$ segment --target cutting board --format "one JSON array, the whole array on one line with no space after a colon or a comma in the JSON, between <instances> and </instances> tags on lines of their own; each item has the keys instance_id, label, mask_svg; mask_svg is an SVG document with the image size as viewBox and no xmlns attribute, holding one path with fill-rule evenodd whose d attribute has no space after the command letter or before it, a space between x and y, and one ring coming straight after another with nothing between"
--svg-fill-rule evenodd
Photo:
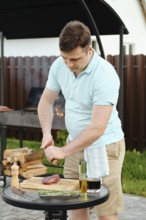
<instances>
[{"instance_id":1,"label":"cutting board","mask_svg":"<svg viewBox=\"0 0 146 220\"><path fill-rule=\"evenodd\" d=\"M32 177L28 179L26 179L22 182L20 183L20 187L23 188L33 189L42 190L58 190L62 191L75 190L79 189L79 182L78 180L68 179L60 179L57 183L53 183L48 185L44 184L42 184L42 181L43 177Z\"/></svg>"}]
</instances>

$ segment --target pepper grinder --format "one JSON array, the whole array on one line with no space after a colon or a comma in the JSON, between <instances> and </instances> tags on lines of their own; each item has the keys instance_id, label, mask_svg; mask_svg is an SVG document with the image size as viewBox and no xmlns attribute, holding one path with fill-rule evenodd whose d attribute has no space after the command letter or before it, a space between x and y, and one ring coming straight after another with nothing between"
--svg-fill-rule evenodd
<instances>
[{"instance_id":1,"label":"pepper grinder","mask_svg":"<svg viewBox=\"0 0 146 220\"><path fill-rule=\"evenodd\" d=\"M16 188L19 189L19 177L18 179L19 171L19 167L16 162L15 160L14 163L11 167L11 175L12 173L11 186L12 188Z\"/></svg>"},{"instance_id":2,"label":"pepper grinder","mask_svg":"<svg viewBox=\"0 0 146 220\"><path fill-rule=\"evenodd\" d=\"M87 165L87 164L85 160L81 160L79 164L79 178L80 192L82 195L87 195L87 167L86 169Z\"/></svg>"}]
</instances>

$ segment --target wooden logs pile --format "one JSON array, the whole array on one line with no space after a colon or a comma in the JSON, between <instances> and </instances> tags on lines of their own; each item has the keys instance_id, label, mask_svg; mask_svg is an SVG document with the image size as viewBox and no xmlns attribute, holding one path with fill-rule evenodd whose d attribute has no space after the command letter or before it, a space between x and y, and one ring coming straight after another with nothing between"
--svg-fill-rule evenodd
<instances>
[{"instance_id":1,"label":"wooden logs pile","mask_svg":"<svg viewBox=\"0 0 146 220\"><path fill-rule=\"evenodd\" d=\"M47 168L47 167L42 164L42 159L44 155L44 154L43 150L36 151L33 149L28 149L26 146L26 148L8 149L4 150L3 157L4 158L2 162L4 169L4 175L9 176L11 176L11 166L13 165L14 161L16 161L19 167L19 175L25 178L29 178L33 176L37 176L46 174L48 169Z\"/></svg>"}]
</instances>

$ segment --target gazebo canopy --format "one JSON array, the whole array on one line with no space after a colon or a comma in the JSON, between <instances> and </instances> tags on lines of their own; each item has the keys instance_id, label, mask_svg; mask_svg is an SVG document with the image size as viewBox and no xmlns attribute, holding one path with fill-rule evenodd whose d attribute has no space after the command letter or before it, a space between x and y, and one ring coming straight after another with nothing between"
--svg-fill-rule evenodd
<instances>
[{"instance_id":1,"label":"gazebo canopy","mask_svg":"<svg viewBox=\"0 0 146 220\"><path fill-rule=\"evenodd\" d=\"M1 0L0 5L0 23L1 45L1 56L3 59L3 37L6 37L8 39L49 38L54 37L59 37L61 30L65 25L68 22L72 20L78 20L85 23L90 29L92 35L95 35L97 40L102 57L105 58L103 49L102 44L100 39L100 35L120 35L120 53L119 71L122 85L123 83L122 64L122 58L123 34L128 34L128 31L125 25L116 12L103 0ZM1 98L0 102L3 106L4 103L4 70L2 60L1 58L0 88ZM122 87L121 86L120 95L120 114L122 119L123 94Z\"/></svg>"},{"instance_id":2,"label":"gazebo canopy","mask_svg":"<svg viewBox=\"0 0 146 220\"><path fill-rule=\"evenodd\" d=\"M98 29L99 35L113 35L120 34L120 26L122 25L124 28L124 34L128 33L127 29L122 21L115 11L103 0L48 0L2 0L0 3L0 31L2 31L4 35L7 39L18 39L35 38L54 37L58 37L62 28L68 21L73 20L79 20L83 22L90 27L91 33L96 36L95 30L92 24L91 19L89 19L89 14L87 14L87 8L84 6L86 5L92 16Z\"/></svg>"}]
</instances>

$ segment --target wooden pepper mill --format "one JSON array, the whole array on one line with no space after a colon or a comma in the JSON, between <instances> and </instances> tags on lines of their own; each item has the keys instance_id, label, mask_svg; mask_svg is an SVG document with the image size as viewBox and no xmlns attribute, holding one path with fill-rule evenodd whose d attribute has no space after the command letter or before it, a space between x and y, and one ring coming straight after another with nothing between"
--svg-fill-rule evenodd
<instances>
[{"instance_id":1,"label":"wooden pepper mill","mask_svg":"<svg viewBox=\"0 0 146 220\"><path fill-rule=\"evenodd\" d=\"M19 167L16 162L16 160L13 165L11 167L11 175L12 173L11 186L12 188L16 188L19 189L19 177L18 179L19 171Z\"/></svg>"}]
</instances>

